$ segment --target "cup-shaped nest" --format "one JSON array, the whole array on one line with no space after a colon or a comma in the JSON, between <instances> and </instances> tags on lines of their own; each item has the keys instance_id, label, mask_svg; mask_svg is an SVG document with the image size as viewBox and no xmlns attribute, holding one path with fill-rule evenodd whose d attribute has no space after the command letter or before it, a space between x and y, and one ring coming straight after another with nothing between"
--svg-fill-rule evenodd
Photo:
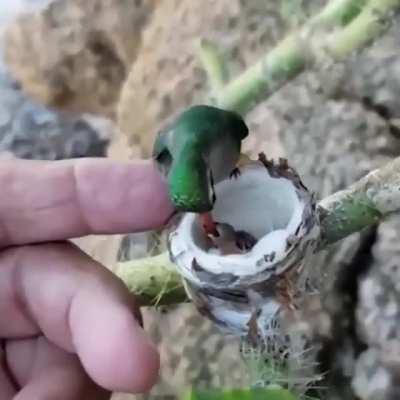
<instances>
[{"instance_id":1,"label":"cup-shaped nest","mask_svg":"<svg viewBox=\"0 0 400 400\"><path fill-rule=\"evenodd\" d=\"M190 213L184 214L169 235L169 251L173 261L184 278L188 293L200 311L216 322L219 326L236 335L259 334L265 337L275 324L283 308L291 309L296 306L296 299L304 288L305 280L304 267L307 256L314 251L319 235L319 222L314 198L303 184L295 171L282 158L277 165L260 155L259 160L249 162L240 168L240 174L222 181L215 187L216 201L213 211L213 218L221 227L228 228L226 237L209 237L202 227L198 214ZM248 243L248 238L252 238L250 247L241 246L239 242L244 239Z\"/></svg>"}]
</instances>

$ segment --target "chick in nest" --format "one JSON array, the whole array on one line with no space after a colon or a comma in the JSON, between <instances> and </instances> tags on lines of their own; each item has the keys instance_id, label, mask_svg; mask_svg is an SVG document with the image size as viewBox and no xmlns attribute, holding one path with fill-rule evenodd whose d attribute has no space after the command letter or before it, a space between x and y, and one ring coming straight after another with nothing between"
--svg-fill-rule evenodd
<instances>
[{"instance_id":1,"label":"chick in nest","mask_svg":"<svg viewBox=\"0 0 400 400\"><path fill-rule=\"evenodd\" d=\"M220 255L239 254L245 253L251 250L257 242L257 240L254 236L247 232L242 230L236 231L233 226L227 223L223 223L215 222L215 231L208 233L208 237L211 245L209 251Z\"/></svg>"}]
</instances>

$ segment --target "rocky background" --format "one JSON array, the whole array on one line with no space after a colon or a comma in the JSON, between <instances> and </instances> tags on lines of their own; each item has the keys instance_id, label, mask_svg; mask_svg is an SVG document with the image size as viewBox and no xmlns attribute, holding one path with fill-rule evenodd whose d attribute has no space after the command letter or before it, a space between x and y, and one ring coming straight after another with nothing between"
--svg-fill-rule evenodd
<instances>
[{"instance_id":1,"label":"rocky background","mask_svg":"<svg viewBox=\"0 0 400 400\"><path fill-rule=\"evenodd\" d=\"M106 155L119 158L148 157L157 129L169 115L188 105L204 101L209 91L205 74L196 56L194 43L199 37L211 39L221 46L233 77L270 49L290 30L326 2L319 0L287 0L279 2L235 0L165 0L161 2L147 0L58 0L40 11L21 14L5 28L3 46L5 65L0 76L0 149L3 156L50 159ZM269 157L286 156L302 175L305 182L320 198L347 186L372 169L400 154L400 20L396 17L389 32L370 47L343 63L321 62L315 70L301 75L251 112L247 118L252 133L246 144L246 151L252 155L263 149ZM307 326L321 346L321 369L331 371L324 384L333 389L323 391L324 398L341 399L383 400L400 398L400 258L398 246L400 219L395 216L379 226L352 237L319 256L315 263L316 277L323 282L322 302L305 314ZM189 386L244 386L248 380L244 367L238 359L238 345L235 340L223 337L189 305L166 310L145 310L145 322L153 339L159 344L163 364L160 382L147 398L173 397ZM120 239L90 238L81 243L88 251L111 267L115 260ZM125 237L122 254L126 257L138 256L152 248L143 234ZM34 7L37 0L19 0L20 10L26 5ZM318 322L327 321L323 327Z\"/></svg>"}]
</instances>

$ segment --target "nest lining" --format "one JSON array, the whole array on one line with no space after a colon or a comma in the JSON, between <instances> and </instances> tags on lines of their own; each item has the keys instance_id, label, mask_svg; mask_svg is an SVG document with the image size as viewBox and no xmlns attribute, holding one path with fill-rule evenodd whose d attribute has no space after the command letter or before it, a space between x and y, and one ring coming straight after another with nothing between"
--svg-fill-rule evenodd
<instances>
[{"instance_id":1,"label":"nest lining","mask_svg":"<svg viewBox=\"0 0 400 400\"><path fill-rule=\"evenodd\" d=\"M254 247L248 252L242 254L216 255L211 252L207 243L207 238L202 228L197 214L189 213L184 216L176 232L176 237L172 237L172 253L188 260L182 260L183 265L191 266L193 258L199 261L205 269L215 274L232 273L243 276L256 273L264 269L267 263L271 265L285 258L287 251L287 238L295 235L303 219L304 200L299 195L294 184L288 178L272 176L261 162L254 162L242 168L241 173L238 177L225 180L216 185L215 189L217 198L213 211L214 221L231 224L236 231L241 230L248 232L258 240ZM271 260L261 264L256 262L269 254L275 254Z\"/></svg>"}]
</instances>

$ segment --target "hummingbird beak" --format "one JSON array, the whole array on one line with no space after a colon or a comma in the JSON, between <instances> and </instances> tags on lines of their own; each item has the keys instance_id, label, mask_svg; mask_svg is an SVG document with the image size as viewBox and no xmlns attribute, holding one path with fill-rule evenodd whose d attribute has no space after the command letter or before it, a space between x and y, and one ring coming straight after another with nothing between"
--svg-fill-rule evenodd
<instances>
[{"instance_id":1,"label":"hummingbird beak","mask_svg":"<svg viewBox=\"0 0 400 400\"><path fill-rule=\"evenodd\" d=\"M219 237L219 233L217 229L217 225L212 216L212 212L206 212L199 215L200 216L201 223L206 234L216 237ZM214 185L214 181L212 171L210 168L208 171L208 182L209 198L212 205L214 205L216 200Z\"/></svg>"},{"instance_id":2,"label":"hummingbird beak","mask_svg":"<svg viewBox=\"0 0 400 400\"><path fill-rule=\"evenodd\" d=\"M217 229L217 224L213 219L211 212L208 212L200 214L200 220L203 228L206 234L215 237L220 237L219 233Z\"/></svg>"},{"instance_id":3,"label":"hummingbird beak","mask_svg":"<svg viewBox=\"0 0 400 400\"><path fill-rule=\"evenodd\" d=\"M211 169L210 168L208 172L209 180L208 178L209 184L209 198L211 202L212 205L214 205L216 201L216 197L215 193L214 182L213 174Z\"/></svg>"}]
</instances>

